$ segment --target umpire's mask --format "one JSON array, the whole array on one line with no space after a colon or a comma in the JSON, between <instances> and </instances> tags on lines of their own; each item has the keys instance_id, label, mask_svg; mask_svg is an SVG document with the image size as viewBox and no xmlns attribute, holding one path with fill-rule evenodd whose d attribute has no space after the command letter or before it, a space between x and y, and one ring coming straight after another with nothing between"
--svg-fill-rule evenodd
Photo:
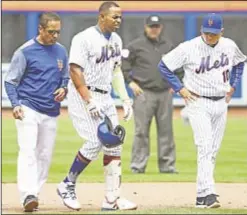
<instances>
[{"instance_id":1,"label":"umpire's mask","mask_svg":"<svg viewBox=\"0 0 247 215\"><path fill-rule=\"evenodd\" d=\"M108 148L116 147L117 146L123 144L125 136L125 129L121 125L115 126L117 127L113 129L112 123L108 116L105 115L105 119L104 120L98 127L98 129L97 134L99 139L104 146Z\"/></svg>"}]
</instances>

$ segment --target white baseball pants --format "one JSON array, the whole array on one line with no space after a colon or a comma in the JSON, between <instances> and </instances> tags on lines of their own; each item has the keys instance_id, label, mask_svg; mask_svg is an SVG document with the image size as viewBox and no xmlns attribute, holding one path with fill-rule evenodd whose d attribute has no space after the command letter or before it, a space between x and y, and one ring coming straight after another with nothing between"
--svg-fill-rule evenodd
<instances>
[{"instance_id":1,"label":"white baseball pants","mask_svg":"<svg viewBox=\"0 0 247 215\"><path fill-rule=\"evenodd\" d=\"M223 137L227 119L227 108L228 106L224 98L218 101L214 101L206 98L199 98L195 101L190 103L186 106L186 110L188 115L190 124L191 124L194 136L194 141L197 148L197 197L203 197L210 194L216 194L215 188L214 175L214 170L215 166L216 156L221 144Z\"/></svg>"},{"instance_id":2,"label":"white baseball pants","mask_svg":"<svg viewBox=\"0 0 247 215\"><path fill-rule=\"evenodd\" d=\"M37 112L28 107L23 105L24 116L25 116L23 120L16 120L17 134L19 148L17 168L17 177L18 187L20 194L20 199L22 204L28 195L33 195L38 196L38 195L43 184L46 182L51 161L53 150L55 144L55 140L57 127L57 117L51 117Z\"/></svg>"},{"instance_id":3,"label":"white baseball pants","mask_svg":"<svg viewBox=\"0 0 247 215\"><path fill-rule=\"evenodd\" d=\"M121 151L122 145L112 148L107 148L102 145L98 138L97 133L97 129L99 125L104 119L93 119L87 109L85 103L75 88L72 82L69 82L68 87L68 110L70 118L72 119L73 125L80 137L86 141L82 146L80 150L81 154L86 158L90 160L96 160L100 151L103 150L104 154L111 156L121 156ZM104 112L110 119L114 128L119 124L117 112L114 102L110 94L103 94L96 92L91 92L92 96L94 99L100 106Z\"/></svg>"}]
</instances>

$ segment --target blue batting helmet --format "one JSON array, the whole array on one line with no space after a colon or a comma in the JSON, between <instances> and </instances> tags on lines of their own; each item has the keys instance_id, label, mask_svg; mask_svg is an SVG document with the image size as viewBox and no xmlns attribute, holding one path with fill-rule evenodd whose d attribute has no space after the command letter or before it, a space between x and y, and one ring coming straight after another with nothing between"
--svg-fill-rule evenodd
<instances>
[{"instance_id":1,"label":"blue batting helmet","mask_svg":"<svg viewBox=\"0 0 247 215\"><path fill-rule=\"evenodd\" d=\"M102 144L108 148L116 147L117 146L123 144L125 136L125 128L120 125L117 126L113 129L112 123L108 116L105 116L105 118L103 122L98 126L98 130L97 133L98 137Z\"/></svg>"}]
</instances>

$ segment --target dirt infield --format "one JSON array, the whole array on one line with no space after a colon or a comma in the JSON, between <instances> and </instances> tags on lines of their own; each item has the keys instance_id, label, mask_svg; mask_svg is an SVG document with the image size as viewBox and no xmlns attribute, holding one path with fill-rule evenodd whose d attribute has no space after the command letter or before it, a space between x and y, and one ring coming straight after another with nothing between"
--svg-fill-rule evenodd
<instances>
[{"instance_id":1,"label":"dirt infield","mask_svg":"<svg viewBox=\"0 0 247 215\"><path fill-rule=\"evenodd\" d=\"M195 197L195 190L196 188L195 183L125 183L122 187L122 194L127 198L137 203L140 210L153 209L160 209L168 207L194 207ZM220 196L220 201L223 208L230 208L247 209L247 184L234 184L223 183L215 185ZM86 183L77 185L77 194L82 206L82 211L99 211L104 192L104 185L100 183ZM56 184L46 184L43 188L40 194L40 213L49 213L61 212L68 213L70 210L63 205L61 199L56 193ZM19 202L19 197L16 184L3 184L2 191L2 213L22 213L22 208Z\"/></svg>"}]
</instances>

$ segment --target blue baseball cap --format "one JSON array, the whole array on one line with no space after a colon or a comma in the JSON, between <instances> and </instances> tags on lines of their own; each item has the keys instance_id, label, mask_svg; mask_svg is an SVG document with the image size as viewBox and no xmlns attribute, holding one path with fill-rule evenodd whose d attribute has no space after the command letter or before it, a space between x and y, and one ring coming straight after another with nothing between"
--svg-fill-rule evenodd
<instances>
[{"instance_id":1,"label":"blue baseball cap","mask_svg":"<svg viewBox=\"0 0 247 215\"><path fill-rule=\"evenodd\" d=\"M219 34L220 33L222 28L223 28L223 21L222 17L219 14L211 13L209 14L204 17L203 16L202 27L202 32L207 33Z\"/></svg>"}]
</instances>

